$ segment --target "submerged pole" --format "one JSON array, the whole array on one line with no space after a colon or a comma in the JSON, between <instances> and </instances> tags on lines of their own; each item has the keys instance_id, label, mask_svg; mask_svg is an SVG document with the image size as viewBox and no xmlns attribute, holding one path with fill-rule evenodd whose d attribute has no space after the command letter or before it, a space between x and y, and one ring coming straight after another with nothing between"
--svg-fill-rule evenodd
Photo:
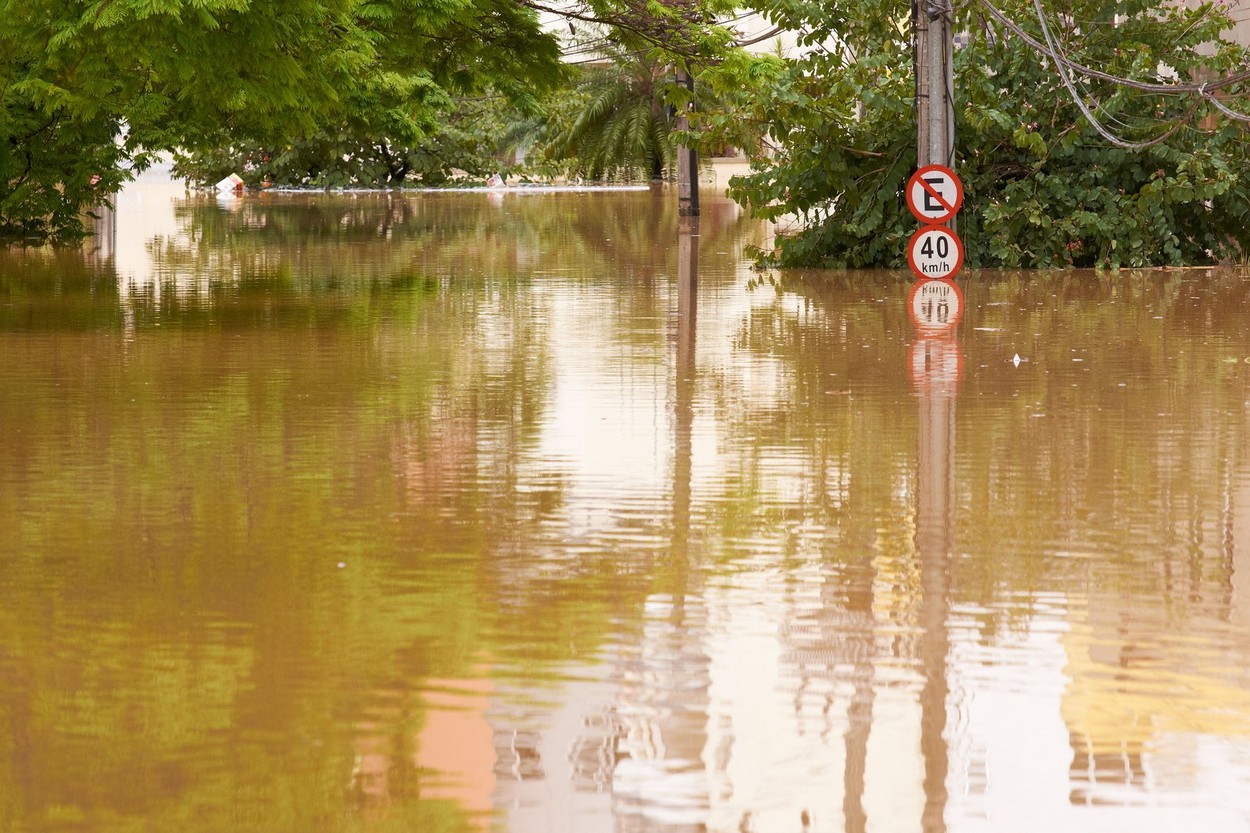
<instances>
[{"instance_id":1,"label":"submerged pole","mask_svg":"<svg viewBox=\"0 0 1250 833\"><path fill-rule=\"evenodd\" d=\"M698 158L696 149L680 144L677 150L677 166L679 217L694 217L700 214L698 191ZM678 109L676 120L676 129L683 132L689 129L688 111L693 107L694 80L685 68L678 66L676 70L676 80L678 84L685 87L691 94L691 100L683 107Z\"/></svg>"}]
</instances>

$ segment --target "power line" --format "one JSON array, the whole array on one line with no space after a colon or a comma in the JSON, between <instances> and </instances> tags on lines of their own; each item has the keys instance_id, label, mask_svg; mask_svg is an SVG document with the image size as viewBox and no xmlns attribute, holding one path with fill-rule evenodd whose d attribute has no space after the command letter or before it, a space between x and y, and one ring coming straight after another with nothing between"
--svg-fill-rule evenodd
<instances>
[{"instance_id":1,"label":"power line","mask_svg":"<svg viewBox=\"0 0 1250 833\"><path fill-rule=\"evenodd\" d=\"M1230 109L1221 102L1206 89L1206 85L1200 85L1199 94L1217 108L1221 112L1228 117L1238 121L1250 123L1250 115L1237 112Z\"/></svg>"},{"instance_id":2,"label":"power line","mask_svg":"<svg viewBox=\"0 0 1250 833\"><path fill-rule=\"evenodd\" d=\"M735 39L734 44L739 47L743 47L755 44L776 36L783 32L783 27L777 26L762 34L746 40L739 40Z\"/></svg>"},{"instance_id":3,"label":"power line","mask_svg":"<svg viewBox=\"0 0 1250 833\"><path fill-rule=\"evenodd\" d=\"M1161 84L1138 81L1109 74L1081 64L1056 51L1052 53L1051 48L1037 40L1021 27L996 8L987 0L981 0L981 4L999 21L1037 51L1050 56L1058 63L1084 75L1142 91L1166 95L1196 94L1205 96L1207 92L1250 80L1250 70L1243 71L1201 84Z\"/></svg>"},{"instance_id":4,"label":"power line","mask_svg":"<svg viewBox=\"0 0 1250 833\"><path fill-rule=\"evenodd\" d=\"M1039 23L1047 44L1050 55L1055 62L1057 72L1077 106L1097 132L1114 145L1125 149L1136 150L1148 148L1163 142L1180 128L1180 121L1160 136L1145 142L1129 142L1110 132L1093 114L1075 87L1059 57L1057 49L1044 15L1040 0L1033 0Z\"/></svg>"}]
</instances>

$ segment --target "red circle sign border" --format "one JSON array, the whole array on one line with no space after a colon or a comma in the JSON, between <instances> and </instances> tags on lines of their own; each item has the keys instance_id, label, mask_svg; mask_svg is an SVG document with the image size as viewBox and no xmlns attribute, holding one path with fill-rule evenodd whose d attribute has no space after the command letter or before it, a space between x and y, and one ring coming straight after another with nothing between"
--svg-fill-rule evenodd
<instances>
[{"instance_id":1,"label":"red circle sign border","mask_svg":"<svg viewBox=\"0 0 1250 833\"><path fill-rule=\"evenodd\" d=\"M919 168L909 179L905 191L906 204L913 215L921 223L927 225L939 225L947 222L955 216L962 208L964 193L962 182L952 169L942 165L932 164ZM937 172L948 176L954 184L956 189L956 197L953 208L949 213L937 218L930 218L923 215L919 212L913 203L912 196L913 186L919 184L923 187L923 174Z\"/></svg>"},{"instance_id":2,"label":"red circle sign border","mask_svg":"<svg viewBox=\"0 0 1250 833\"><path fill-rule=\"evenodd\" d=\"M906 251L909 268L916 277L926 280L950 280L962 270L965 253L961 238L952 230L934 225L922 225L910 238ZM939 276L923 273L916 264L913 253L915 244L920 235L935 231L939 231L950 236L955 243L957 256L954 267L948 275Z\"/></svg>"},{"instance_id":3,"label":"red circle sign border","mask_svg":"<svg viewBox=\"0 0 1250 833\"><path fill-rule=\"evenodd\" d=\"M922 331L937 331L946 332L954 329L962 317L965 304L963 294L957 283L951 278L939 278L926 277L918 279L912 286L907 297L907 306L909 319L911 315L915 296L925 284L937 282L949 285L959 300L959 308L953 320L943 327L935 328L919 324L912 318L913 326Z\"/></svg>"}]
</instances>

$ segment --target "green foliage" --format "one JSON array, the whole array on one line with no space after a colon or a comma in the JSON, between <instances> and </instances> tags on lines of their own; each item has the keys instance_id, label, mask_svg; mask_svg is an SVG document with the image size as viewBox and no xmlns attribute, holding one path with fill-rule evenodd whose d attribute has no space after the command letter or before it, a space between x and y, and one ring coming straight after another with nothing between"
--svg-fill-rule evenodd
<instances>
[{"instance_id":1,"label":"green foliage","mask_svg":"<svg viewBox=\"0 0 1250 833\"><path fill-rule=\"evenodd\" d=\"M594 179L648 175L659 180L673 162L675 151L673 136L674 122L666 96L672 84L672 73L663 57L646 50L633 49L616 40L609 40L600 47L605 60L597 65L586 65L573 87L550 99L542 128L537 131L535 155L541 159L562 161L568 172Z\"/></svg>"},{"instance_id":2,"label":"green foliage","mask_svg":"<svg viewBox=\"0 0 1250 833\"><path fill-rule=\"evenodd\" d=\"M538 106L527 100L519 104L498 95L457 102L455 109L442 121L435 132L406 152L406 160L410 167L408 176L428 185L440 185L459 173L483 179L498 171L510 171L512 167L509 163L524 141L525 125L537 118Z\"/></svg>"},{"instance_id":3,"label":"green foliage","mask_svg":"<svg viewBox=\"0 0 1250 833\"><path fill-rule=\"evenodd\" d=\"M311 187L384 187L412 183L437 186L460 174L481 179L496 171L518 171L525 175L584 177L590 179L661 178L671 169L675 154L672 56L632 39L611 33L593 38L588 51L598 57L592 63L564 67L564 82L540 97L494 93L449 101L426 131L403 134L363 122L347 130L324 131L276 150L248 143L181 156L176 171L199 182L214 182L232 172L240 172L251 187L266 182L282 186ZM523 164L512 162L517 156L525 156Z\"/></svg>"},{"instance_id":4,"label":"green foliage","mask_svg":"<svg viewBox=\"0 0 1250 833\"><path fill-rule=\"evenodd\" d=\"M450 102L436 122L399 140L396 133L379 134L362 122L350 130L320 131L312 137L296 139L276 149L239 142L228 147L176 155L174 173L199 183L213 183L233 172L240 174L250 188L268 185L332 189L352 187L390 187L406 184L441 185L460 173L479 178L509 167L502 158L510 148L510 131L527 118L528 107L524 110L497 94L480 97Z\"/></svg>"},{"instance_id":5,"label":"green foliage","mask_svg":"<svg viewBox=\"0 0 1250 833\"><path fill-rule=\"evenodd\" d=\"M1117 149L1096 133L1076 108L1057 74L1034 50L970 5L958 15L956 30L971 33L970 44L955 51L956 166L967 191L958 229L966 245L968 266L1137 266L1218 261L1240 257L1250 243L1250 150L1244 125L1207 113L1183 96L1162 97L1096 81L1078 82L1100 120L1131 141L1151 140L1179 121L1184 124L1164 143L1140 151ZM707 74L706 82L732 94L736 111L702 124L711 140L765 132L773 155L757 157L753 173L733 183L733 194L765 218L799 217L801 231L781 238L770 258L783 265L902 266L905 245L917 225L902 201L902 189L916 162L909 5L893 0L824 4L782 1L763 6L777 24L804 34L805 55L792 59L740 57ZM1247 50L1219 40L1230 21L1220 7L1208 4L1192 9L1135 2L1108 5L1088 0L1045 4L1057 37L1074 60L1123 76L1163 83L1160 67L1172 67L1183 80L1246 66ZM1003 9L1022 25L1037 27L1031 3L1012 2Z\"/></svg>"},{"instance_id":6,"label":"green foliage","mask_svg":"<svg viewBox=\"0 0 1250 833\"><path fill-rule=\"evenodd\" d=\"M591 39L583 51L594 56L579 72L574 83L545 98L543 115L532 124L529 135L531 164L544 172L598 179L651 177L659 180L673 171L678 144L684 142L715 153L727 146L753 148L759 145L759 135L738 119L743 94L738 82L752 83L761 77L743 51L729 47L727 29L717 26L693 26L683 35L693 54L686 54L672 45L656 46L630 31L618 29ZM692 105L702 113L703 132L679 132L676 113ZM695 94L676 81L676 66L686 67L696 77ZM704 87L700 79L705 72L733 82Z\"/></svg>"},{"instance_id":7,"label":"green foliage","mask_svg":"<svg viewBox=\"0 0 1250 833\"><path fill-rule=\"evenodd\" d=\"M386 158L390 147L414 147L433 136L453 96L496 90L519 101L555 81L560 69L555 38L541 31L535 12L508 0L303 0L281 4L253 4L232 0L107 0L69 5L48 0L3 0L0 10L0 237L38 238L81 234L80 210L97 203L158 150L180 148L191 154L231 154L229 148L250 147L294 167L359 154L369 157L373 180L382 182L404 163Z\"/></svg>"}]
</instances>

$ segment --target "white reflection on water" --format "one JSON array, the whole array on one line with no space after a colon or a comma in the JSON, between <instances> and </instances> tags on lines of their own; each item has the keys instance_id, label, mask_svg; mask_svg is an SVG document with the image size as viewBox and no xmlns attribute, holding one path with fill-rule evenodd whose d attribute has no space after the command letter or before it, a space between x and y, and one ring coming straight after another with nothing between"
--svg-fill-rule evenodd
<instances>
[{"instance_id":1,"label":"white reflection on water","mask_svg":"<svg viewBox=\"0 0 1250 833\"><path fill-rule=\"evenodd\" d=\"M1134 680L1124 645L1107 654L1101 644L1131 630L1132 597L1034 593L1021 600L1028 618L1008 633L982 636L986 610L951 604L945 559L960 546L949 519L955 514L955 382L947 377L918 391L918 476L896 472L895 524L918 511L915 541L891 539L885 525L860 562L834 568L823 558L825 530L776 528L776 539L753 537L729 573L689 585L680 617L673 596L652 595L636 654L607 656L621 682L611 704L599 706L615 720L614 766L595 783L612 791L616 829L760 831L833 830L1064 831L1246 829L1250 814L1242 724L1250 713L1245 674L1235 663L1246 655L1244 637L1229 636L1228 688L1219 688L1208 636L1198 641L1200 675L1133 702L1170 678L1156 667ZM612 489L664 490L667 411L681 395L621 357L623 346L596 340L591 297L562 312L579 350L567 353L567 379L582 380L581 396L557 401L552 444L585 488L571 495L571 511L607 524ZM753 310L766 305L785 323L815 314L800 301L720 291L703 294L699 309L699 383L691 448L694 494L711 499L733 461L731 434L707 387L724 399L761 406L793 400L793 377L783 362L742 356L732 337ZM788 506L810 494L810 468L804 455L783 446L753 450L762 504ZM957 348L928 345L911 373L957 374ZM557 830L574 821L510 817L514 830ZM1245 547L1233 558L1234 598L1245 599ZM942 728L936 752L923 727L932 718ZM1161 451L1160 466L1181 459L1174 448ZM1233 605L1232 621L1244 621L1244 603ZM565 435L589 424L590 439ZM1147 625L1147 632L1167 632L1163 620Z\"/></svg>"},{"instance_id":2,"label":"white reflection on water","mask_svg":"<svg viewBox=\"0 0 1250 833\"><path fill-rule=\"evenodd\" d=\"M170 178L168 162L159 162L122 189L114 198L115 220L115 242L113 253L118 276L123 282L141 286L152 285L158 294L172 279L174 286L186 287L177 274L161 274L153 251L162 241L182 237L183 231L175 213L175 206L188 197L185 183Z\"/></svg>"}]
</instances>

